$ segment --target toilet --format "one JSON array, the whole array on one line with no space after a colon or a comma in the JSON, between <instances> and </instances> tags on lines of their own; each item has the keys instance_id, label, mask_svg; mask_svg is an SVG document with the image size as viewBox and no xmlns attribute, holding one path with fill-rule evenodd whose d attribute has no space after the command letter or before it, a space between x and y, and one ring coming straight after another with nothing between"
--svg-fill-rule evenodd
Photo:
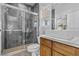
<instances>
[{"instance_id":1,"label":"toilet","mask_svg":"<svg viewBox=\"0 0 79 59\"><path fill-rule=\"evenodd\" d=\"M31 44L28 46L27 47L27 51L31 53L32 56L39 56L40 54L39 55L40 45L40 39L38 37L38 43Z\"/></svg>"}]
</instances>

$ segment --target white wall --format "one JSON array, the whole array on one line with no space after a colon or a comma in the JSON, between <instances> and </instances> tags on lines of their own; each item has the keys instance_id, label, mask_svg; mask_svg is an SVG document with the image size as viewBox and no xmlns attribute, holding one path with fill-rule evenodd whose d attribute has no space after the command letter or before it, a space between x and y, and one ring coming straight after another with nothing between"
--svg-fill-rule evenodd
<instances>
[{"instance_id":1,"label":"white wall","mask_svg":"<svg viewBox=\"0 0 79 59\"><path fill-rule=\"evenodd\" d=\"M39 29L40 31L40 35L43 34L44 31L46 31L50 30L51 32L51 12L52 8L55 8L55 17L64 17L62 16L67 15L67 31L74 31L78 31L79 34L79 10L78 12L79 8L79 3L71 3L67 4L69 3L65 3L61 4L63 3L59 4L54 4L46 3L48 4L41 3L39 6L39 11L40 25ZM50 23L46 26L44 26L44 20L48 20L48 23ZM53 5L55 6L52 6ZM47 14L47 15L46 16L46 14ZM55 18L55 20L56 20L56 19ZM44 27L45 27L45 28L44 29ZM75 33L76 32L74 32L74 33Z\"/></svg>"},{"instance_id":2,"label":"white wall","mask_svg":"<svg viewBox=\"0 0 79 59\"><path fill-rule=\"evenodd\" d=\"M55 4L55 6L54 6L56 13L55 11L56 15L57 16L67 14L67 13L75 11L75 10L79 9L79 3L58 3L60 4Z\"/></svg>"},{"instance_id":3,"label":"white wall","mask_svg":"<svg viewBox=\"0 0 79 59\"><path fill-rule=\"evenodd\" d=\"M68 30L72 30L79 31L79 10L71 13L69 13L69 17L68 24L69 22L68 26Z\"/></svg>"},{"instance_id":4,"label":"white wall","mask_svg":"<svg viewBox=\"0 0 79 59\"><path fill-rule=\"evenodd\" d=\"M40 24L39 29L40 35L45 33L42 33L47 30L50 30L51 28L51 5L53 4L47 3L40 3L39 6L39 12ZM48 22L48 26L47 24L46 26L44 21L47 20Z\"/></svg>"}]
</instances>

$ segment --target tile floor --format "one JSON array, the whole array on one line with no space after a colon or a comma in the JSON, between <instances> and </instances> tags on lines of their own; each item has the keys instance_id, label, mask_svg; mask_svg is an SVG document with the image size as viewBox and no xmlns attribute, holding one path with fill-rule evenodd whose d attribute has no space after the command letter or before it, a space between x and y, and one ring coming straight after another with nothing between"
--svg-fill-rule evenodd
<instances>
[{"instance_id":1,"label":"tile floor","mask_svg":"<svg viewBox=\"0 0 79 59\"><path fill-rule=\"evenodd\" d=\"M4 50L2 54L2 56L31 56L31 53L27 52L27 49L26 48L29 44L25 45L24 45L13 48Z\"/></svg>"}]
</instances>

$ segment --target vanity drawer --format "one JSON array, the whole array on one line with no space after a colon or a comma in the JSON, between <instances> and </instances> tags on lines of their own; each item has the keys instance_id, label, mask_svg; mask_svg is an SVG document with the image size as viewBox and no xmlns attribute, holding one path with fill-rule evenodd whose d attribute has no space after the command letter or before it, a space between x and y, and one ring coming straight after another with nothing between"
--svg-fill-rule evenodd
<instances>
[{"instance_id":1,"label":"vanity drawer","mask_svg":"<svg viewBox=\"0 0 79 59\"><path fill-rule=\"evenodd\" d=\"M67 56L71 56L75 54L75 48L74 47L63 44L62 43L54 42L53 45L53 49L62 54Z\"/></svg>"},{"instance_id":2,"label":"vanity drawer","mask_svg":"<svg viewBox=\"0 0 79 59\"><path fill-rule=\"evenodd\" d=\"M44 38L41 37L40 40L41 38L40 43L41 43L49 47L50 49L51 47L51 40Z\"/></svg>"}]
</instances>

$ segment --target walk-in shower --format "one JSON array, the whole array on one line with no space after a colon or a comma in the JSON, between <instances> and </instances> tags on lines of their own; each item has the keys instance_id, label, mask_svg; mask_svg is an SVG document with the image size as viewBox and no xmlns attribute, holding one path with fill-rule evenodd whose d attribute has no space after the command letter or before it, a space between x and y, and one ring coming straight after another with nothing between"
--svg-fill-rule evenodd
<instances>
[{"instance_id":1,"label":"walk-in shower","mask_svg":"<svg viewBox=\"0 0 79 59\"><path fill-rule=\"evenodd\" d=\"M17 7L6 4L1 4L1 10L2 24L2 49L7 49L12 48L18 46L20 46L24 44L34 43L37 42L37 31L38 25L37 23L35 27L35 23L34 20L36 17L38 23L38 17L37 13L33 12L32 12L30 7L26 9L21 8L16 6Z\"/></svg>"}]
</instances>

